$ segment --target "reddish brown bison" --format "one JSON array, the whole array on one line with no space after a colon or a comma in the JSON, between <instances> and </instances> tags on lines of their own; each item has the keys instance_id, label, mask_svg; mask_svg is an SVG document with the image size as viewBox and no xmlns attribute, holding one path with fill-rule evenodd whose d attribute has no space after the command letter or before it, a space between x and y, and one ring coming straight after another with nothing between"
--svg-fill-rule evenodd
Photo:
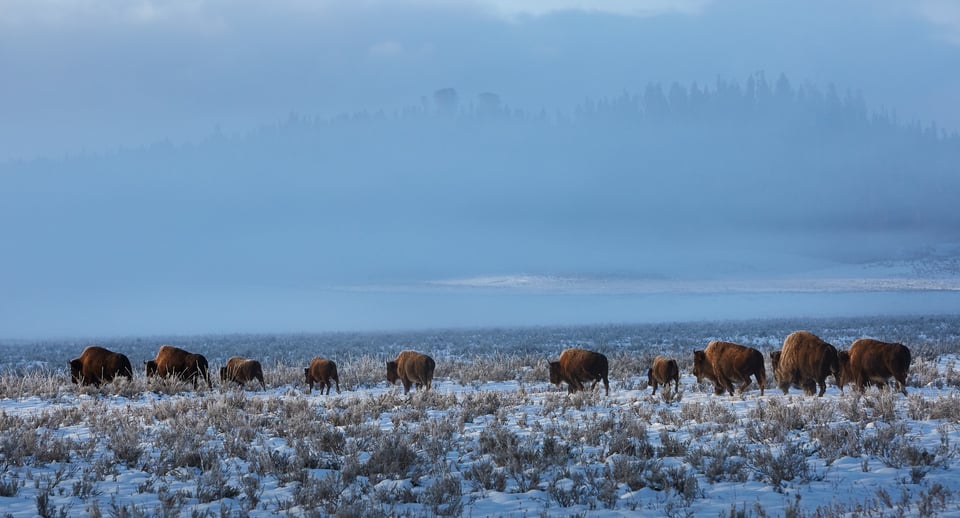
<instances>
[{"instance_id":1,"label":"reddish brown bison","mask_svg":"<svg viewBox=\"0 0 960 518\"><path fill-rule=\"evenodd\" d=\"M572 393L576 391L584 390L583 382L594 381L590 389L595 389L601 380L604 385L606 395L609 395L608 368L608 361L605 355L599 353L576 348L563 350L558 361L549 361L549 374L550 382L558 386L565 381L568 385L568 392Z\"/></svg>"},{"instance_id":2,"label":"reddish brown bison","mask_svg":"<svg viewBox=\"0 0 960 518\"><path fill-rule=\"evenodd\" d=\"M676 360L662 356L656 356L651 367L648 371L648 384L654 388L652 394L655 394L659 385L665 385L665 390L669 387L669 383L673 380L676 392L679 388L679 369Z\"/></svg>"},{"instance_id":3,"label":"reddish brown bison","mask_svg":"<svg viewBox=\"0 0 960 518\"><path fill-rule=\"evenodd\" d=\"M766 386L766 373L763 355L756 349L731 342L719 341L711 341L704 350L694 351L693 373L699 383L704 378L711 380L714 384L714 394L722 394L725 389L730 395L734 395L734 383L740 384L737 388L737 393L742 394L751 382L751 376L755 377L762 397Z\"/></svg>"},{"instance_id":4,"label":"reddish brown bison","mask_svg":"<svg viewBox=\"0 0 960 518\"><path fill-rule=\"evenodd\" d=\"M435 368L435 362L431 357L414 351L407 350L400 352L396 360L386 361L387 371L387 381L394 385L398 379L404 386L404 394L408 393L411 386L415 384L417 389L423 388L426 392L430 390Z\"/></svg>"},{"instance_id":5,"label":"reddish brown bison","mask_svg":"<svg viewBox=\"0 0 960 518\"><path fill-rule=\"evenodd\" d=\"M259 361L240 357L231 357L225 366L220 369L220 378L222 382L232 381L242 385L255 379L261 383L261 387L265 390L265 383L261 364Z\"/></svg>"},{"instance_id":6,"label":"reddish brown bison","mask_svg":"<svg viewBox=\"0 0 960 518\"><path fill-rule=\"evenodd\" d=\"M175 376L185 381L192 380L195 389L198 383L198 378L204 379L207 383L208 387L212 387L208 370L208 363L204 355L190 353L182 349L167 345L162 345L159 350L155 359L145 361L147 377L157 376L162 377Z\"/></svg>"},{"instance_id":7,"label":"reddish brown bison","mask_svg":"<svg viewBox=\"0 0 960 518\"><path fill-rule=\"evenodd\" d=\"M129 379L133 377L131 364L127 356L121 353L116 353L102 347L91 345L84 349L79 357L69 362L72 382L76 384L98 386L102 383L110 382L118 376L123 376Z\"/></svg>"},{"instance_id":8,"label":"reddish brown bison","mask_svg":"<svg viewBox=\"0 0 960 518\"><path fill-rule=\"evenodd\" d=\"M309 368L304 368L305 380L308 385L308 393L313 390L314 384L319 385L321 394L324 394L324 388L328 396L332 385L335 381L337 393L340 393L338 372L336 364L331 360L319 357L312 358Z\"/></svg>"},{"instance_id":9,"label":"reddish brown bison","mask_svg":"<svg viewBox=\"0 0 960 518\"><path fill-rule=\"evenodd\" d=\"M780 351L775 351L770 354L776 380L780 389L786 394L791 386L802 388L806 395L813 395L819 385L818 397L822 397L826 389L826 378L832 373L839 384L839 360L836 348L808 331L797 331L787 336Z\"/></svg>"},{"instance_id":10,"label":"reddish brown bison","mask_svg":"<svg viewBox=\"0 0 960 518\"><path fill-rule=\"evenodd\" d=\"M904 345L897 343L889 343L871 339L863 338L855 341L848 351L842 351L838 352L840 367L840 376L838 381L841 391L846 383L854 383L859 391L863 392L867 383L872 383L879 387L886 387L891 376L896 380L899 391L906 395L905 386L911 360L910 350Z\"/></svg>"}]
</instances>

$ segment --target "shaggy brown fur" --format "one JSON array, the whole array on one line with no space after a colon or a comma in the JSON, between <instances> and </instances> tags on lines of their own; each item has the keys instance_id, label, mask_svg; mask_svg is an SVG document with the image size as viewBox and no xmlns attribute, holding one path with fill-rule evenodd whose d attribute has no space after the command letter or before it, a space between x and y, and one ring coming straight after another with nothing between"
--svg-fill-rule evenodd
<instances>
[{"instance_id":1,"label":"shaggy brown fur","mask_svg":"<svg viewBox=\"0 0 960 518\"><path fill-rule=\"evenodd\" d=\"M220 369L220 378L222 382L232 381L242 385L249 381L256 380L261 383L261 387L265 390L265 385L262 367L259 361L240 357L231 357L225 366Z\"/></svg>"},{"instance_id":2,"label":"shaggy brown fur","mask_svg":"<svg viewBox=\"0 0 960 518\"><path fill-rule=\"evenodd\" d=\"M818 397L822 397L826 389L826 378L832 373L839 384L840 375L839 371L840 367L836 348L808 331L796 331L786 337L782 349L771 353L771 359L774 370L774 375L779 387L786 394L791 386L802 388L806 395L813 395L819 385Z\"/></svg>"},{"instance_id":3,"label":"shaggy brown fur","mask_svg":"<svg viewBox=\"0 0 960 518\"><path fill-rule=\"evenodd\" d=\"M190 353L182 349L167 345L162 345L154 359L145 361L147 377L157 376L161 377L176 376L185 381L192 380L195 389L198 383L198 378L204 379L207 383L208 387L212 387L208 371L208 363L204 355Z\"/></svg>"},{"instance_id":4,"label":"shaggy brown fur","mask_svg":"<svg viewBox=\"0 0 960 518\"><path fill-rule=\"evenodd\" d=\"M665 390L669 388L669 384L672 380L675 385L674 391L679 390L679 369L676 360L657 355L654 360L652 367L648 371L648 384L654 388L652 394L656 395L657 387L661 384L665 386Z\"/></svg>"},{"instance_id":5,"label":"shaggy brown fur","mask_svg":"<svg viewBox=\"0 0 960 518\"><path fill-rule=\"evenodd\" d=\"M576 348L563 350L558 361L549 362L550 382L558 386L563 382L568 383L568 393L584 390L583 382L590 381L594 382L590 389L595 389L600 381L603 381L606 395L609 395L608 368L608 361L605 355L599 353Z\"/></svg>"},{"instance_id":6,"label":"shaggy brown fur","mask_svg":"<svg viewBox=\"0 0 960 518\"><path fill-rule=\"evenodd\" d=\"M309 367L304 369L305 381L308 385L308 393L311 392L315 384L319 385L321 394L324 394L324 388L328 396L332 385L335 381L337 393L340 393L338 373L336 364L331 360L319 357L316 357L312 359Z\"/></svg>"},{"instance_id":7,"label":"shaggy brown fur","mask_svg":"<svg viewBox=\"0 0 960 518\"><path fill-rule=\"evenodd\" d=\"M742 394L751 382L751 376L755 377L760 389L760 395L763 395L766 384L766 373L763 355L756 349L731 342L717 341L711 341L703 351L694 351L694 361L693 372L699 383L704 377L714 382L715 394L721 394L726 390L730 395L734 394L733 383L741 383L737 388L737 394Z\"/></svg>"},{"instance_id":8,"label":"shaggy brown fur","mask_svg":"<svg viewBox=\"0 0 960 518\"><path fill-rule=\"evenodd\" d=\"M859 391L863 392L867 383L872 383L879 387L887 387L889 378L893 377L896 381L898 390L907 396L905 387L911 361L911 351L905 346L898 343L890 343L865 338L854 341L848 351L839 351L840 373L839 384L841 391L846 383L854 383Z\"/></svg>"},{"instance_id":9,"label":"shaggy brown fur","mask_svg":"<svg viewBox=\"0 0 960 518\"><path fill-rule=\"evenodd\" d=\"M426 392L430 390L435 368L435 362L431 357L414 351L407 350L401 352L395 360L386 362L387 370L387 381L393 385L399 379L404 387L404 394L408 393L411 386L415 385L417 389L423 388Z\"/></svg>"},{"instance_id":10,"label":"shaggy brown fur","mask_svg":"<svg viewBox=\"0 0 960 518\"><path fill-rule=\"evenodd\" d=\"M69 362L72 382L76 384L99 386L101 383L110 382L118 376L123 376L129 379L133 377L131 364L127 356L121 353L116 353L102 347L92 345L84 349L79 357Z\"/></svg>"}]
</instances>

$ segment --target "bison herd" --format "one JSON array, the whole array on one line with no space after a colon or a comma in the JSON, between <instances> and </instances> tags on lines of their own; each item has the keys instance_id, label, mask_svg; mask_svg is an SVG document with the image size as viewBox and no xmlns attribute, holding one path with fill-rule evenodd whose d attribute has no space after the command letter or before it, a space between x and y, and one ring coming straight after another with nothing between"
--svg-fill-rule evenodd
<instances>
[{"instance_id":1,"label":"bison herd","mask_svg":"<svg viewBox=\"0 0 960 518\"><path fill-rule=\"evenodd\" d=\"M775 384L786 394L791 387L802 389L805 394L823 396L827 377L833 375L840 392L848 382L862 392L868 384L885 388L892 377L896 382L898 391L906 395L906 381L911 361L911 351L903 345L864 338L855 341L848 350L841 351L808 331L797 331L787 336L781 349L769 353ZM766 369L763 354L754 348L726 341L711 341L704 350L694 350L692 373L700 383L704 378L713 383L715 395L741 393L755 380L762 396L767 385ZM559 387L565 382L570 393L587 389L586 383L592 382L591 391L601 382L609 396L608 361L604 354L577 348L563 350L557 361L548 361L549 381ZM128 356L97 346L88 346L69 366L73 383L98 386L121 376L132 380L133 372ZM195 389L202 380L210 387L209 364L204 356L168 345L161 345L155 358L144 362L146 377L175 377L192 383ZM405 395L413 388L430 391L436 365L431 356L405 349L395 359L386 362L386 380L393 385L400 380ZM242 385L254 381L266 388L260 361L234 356L220 370L220 381ZM340 393L337 365L331 360L316 356L303 371L309 393L318 384L321 394L329 394L333 384ZM648 382L654 393L661 384L668 390L672 381L674 391L679 390L680 371L676 359L657 355L648 371Z\"/></svg>"}]
</instances>

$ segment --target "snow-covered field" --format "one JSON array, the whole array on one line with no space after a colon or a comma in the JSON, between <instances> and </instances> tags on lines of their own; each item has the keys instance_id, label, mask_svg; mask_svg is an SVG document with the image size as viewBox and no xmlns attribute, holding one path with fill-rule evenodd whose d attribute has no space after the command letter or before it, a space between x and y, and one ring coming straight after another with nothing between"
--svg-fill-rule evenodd
<instances>
[{"instance_id":1,"label":"snow-covered field","mask_svg":"<svg viewBox=\"0 0 960 518\"><path fill-rule=\"evenodd\" d=\"M180 337L97 340L101 345L126 353L137 367L165 342L206 354L214 373L234 353L263 360L268 390L241 390L215 381L212 390L169 381L147 381L143 375L95 390L70 384L64 366L92 340L0 341L0 512L9 516L296 515L448 515L889 516L960 515L960 369L960 317L913 317L900 319L729 322L509 330L439 331L402 334ZM711 339L728 339L768 352L778 348L787 332L807 328L843 349L861 335L902 342L914 351L907 395L871 389L863 395L831 385L823 399L769 388L762 397L754 383L742 397L717 396L690 376L691 353ZM606 353L611 362L611 392L568 393L547 383L547 359L576 344ZM407 395L385 383L383 362L407 347L431 354L439 364L433 392ZM329 356L340 364L341 394L306 393L302 367L315 355ZM680 392L650 394L645 375L652 356L665 353L678 358L682 372Z\"/></svg>"}]
</instances>

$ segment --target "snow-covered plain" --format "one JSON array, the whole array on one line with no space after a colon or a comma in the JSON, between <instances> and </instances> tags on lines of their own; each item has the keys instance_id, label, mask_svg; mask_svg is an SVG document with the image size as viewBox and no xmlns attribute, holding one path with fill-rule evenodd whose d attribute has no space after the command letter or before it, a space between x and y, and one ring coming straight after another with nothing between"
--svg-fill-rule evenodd
<instances>
[{"instance_id":1,"label":"snow-covered plain","mask_svg":"<svg viewBox=\"0 0 960 518\"><path fill-rule=\"evenodd\" d=\"M706 322L691 324L459 331L363 335L218 336L97 340L103 345L128 354L136 366L166 341L207 355L214 373L234 353L259 358L266 368L268 390L242 390L215 381L213 389L136 378L96 389L71 386L62 366L92 340L14 341L0 342L0 509L7 516L273 515L451 515L885 516L960 515L960 391L960 317L912 317L843 320ZM903 342L915 352L907 395L872 389L862 395L830 385L824 398L806 397L794 388L787 396L770 385L762 397L754 383L743 396L717 396L690 376L691 351L714 339L728 339L768 352L777 348L787 332L805 327L843 349L861 335ZM601 351L611 359L611 390L570 394L547 383L545 360L574 344ZM406 396L383 380L383 362L405 347L421 350L437 358L438 369L433 391ZM676 356L682 369L680 392L651 395L644 374L654 354ZM342 393L307 393L302 368L317 354L339 362Z\"/></svg>"}]
</instances>

